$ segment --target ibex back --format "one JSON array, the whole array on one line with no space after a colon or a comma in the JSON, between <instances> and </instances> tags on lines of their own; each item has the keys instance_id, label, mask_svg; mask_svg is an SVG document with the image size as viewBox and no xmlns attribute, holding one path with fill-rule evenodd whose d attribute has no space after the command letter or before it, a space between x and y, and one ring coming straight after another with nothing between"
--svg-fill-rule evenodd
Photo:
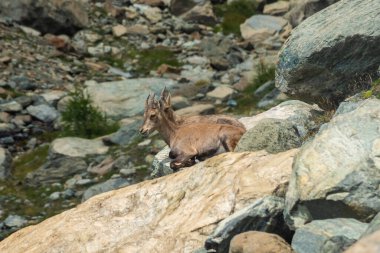
<instances>
[{"instance_id":1,"label":"ibex back","mask_svg":"<svg viewBox=\"0 0 380 253\"><path fill-rule=\"evenodd\" d=\"M181 117L175 114L171 104L171 96L169 91L165 88L161 91L160 103L162 103L163 107L166 117L173 121L174 121L178 124L204 123L214 123L231 125L242 128L245 130L245 126L235 118L230 116L224 115L199 115L187 117Z\"/></svg>"}]
</instances>

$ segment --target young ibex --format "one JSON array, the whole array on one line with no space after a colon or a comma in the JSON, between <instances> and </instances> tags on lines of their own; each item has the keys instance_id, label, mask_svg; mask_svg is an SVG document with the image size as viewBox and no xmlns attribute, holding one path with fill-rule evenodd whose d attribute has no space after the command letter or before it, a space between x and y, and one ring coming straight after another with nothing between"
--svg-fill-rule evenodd
<instances>
[{"instance_id":1,"label":"young ibex","mask_svg":"<svg viewBox=\"0 0 380 253\"><path fill-rule=\"evenodd\" d=\"M175 160L171 162L170 167L174 170L184 167L193 165L195 162L195 158L201 160L221 152L226 152L233 151L241 137L244 133L245 129L231 125L211 123L204 123L178 124L173 120L169 119L166 115L162 101L159 102L154 99L154 96L149 95L145 103L144 122L140 129L140 133L145 135L157 129L171 149L169 157Z\"/></svg>"},{"instance_id":2,"label":"young ibex","mask_svg":"<svg viewBox=\"0 0 380 253\"><path fill-rule=\"evenodd\" d=\"M183 117L175 115L173 108L172 110L171 101L171 96L169 92L165 87L161 93L160 101L163 105L164 108L163 108L166 115L170 120L174 121L179 124L203 123L214 123L231 125L242 128L245 130L245 126L235 118L230 116L224 115L200 115L187 117Z\"/></svg>"}]
</instances>

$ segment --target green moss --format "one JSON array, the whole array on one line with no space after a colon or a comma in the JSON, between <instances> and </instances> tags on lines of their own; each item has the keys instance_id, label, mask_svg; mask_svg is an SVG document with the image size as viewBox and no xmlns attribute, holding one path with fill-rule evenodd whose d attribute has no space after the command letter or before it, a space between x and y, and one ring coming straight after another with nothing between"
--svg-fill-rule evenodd
<instances>
[{"instance_id":1,"label":"green moss","mask_svg":"<svg viewBox=\"0 0 380 253\"><path fill-rule=\"evenodd\" d=\"M199 88L204 87L210 84L210 81L208 80L198 80L198 81L194 83L194 87L195 86Z\"/></svg>"},{"instance_id":2,"label":"green moss","mask_svg":"<svg viewBox=\"0 0 380 253\"><path fill-rule=\"evenodd\" d=\"M256 13L257 3L253 0L236 0L229 4L225 3L226 4L214 5L214 11L217 16L222 19L221 25L223 33L227 34L232 33L240 36L240 24L244 23L244 21Z\"/></svg>"},{"instance_id":3,"label":"green moss","mask_svg":"<svg viewBox=\"0 0 380 253\"><path fill-rule=\"evenodd\" d=\"M100 61L105 62L111 66L121 69L124 69L124 61L122 55L104 55L99 58Z\"/></svg>"},{"instance_id":4,"label":"green moss","mask_svg":"<svg viewBox=\"0 0 380 253\"><path fill-rule=\"evenodd\" d=\"M49 146L47 144L46 146L42 146L35 149L22 155L13 161L12 167L13 169L13 174L15 178L19 180L23 180L25 178L26 174L35 170L41 166L42 166L44 162L45 162L48 155Z\"/></svg>"},{"instance_id":5,"label":"green moss","mask_svg":"<svg viewBox=\"0 0 380 253\"><path fill-rule=\"evenodd\" d=\"M366 99L370 98L373 94L372 95L372 90L368 90L364 92L363 92L362 96L365 100Z\"/></svg>"},{"instance_id":6,"label":"green moss","mask_svg":"<svg viewBox=\"0 0 380 253\"><path fill-rule=\"evenodd\" d=\"M136 63L136 72L140 74L147 74L152 70L156 70L160 65L165 64L175 67L177 67L181 66L176 57L175 53L168 49L163 47L158 47L160 48L156 48L144 50L138 53L134 52L136 58L138 58L138 63Z\"/></svg>"},{"instance_id":7,"label":"green moss","mask_svg":"<svg viewBox=\"0 0 380 253\"><path fill-rule=\"evenodd\" d=\"M49 143L56 139L60 137L63 137L63 133L59 131L48 131L36 136L35 137L43 143Z\"/></svg>"}]
</instances>

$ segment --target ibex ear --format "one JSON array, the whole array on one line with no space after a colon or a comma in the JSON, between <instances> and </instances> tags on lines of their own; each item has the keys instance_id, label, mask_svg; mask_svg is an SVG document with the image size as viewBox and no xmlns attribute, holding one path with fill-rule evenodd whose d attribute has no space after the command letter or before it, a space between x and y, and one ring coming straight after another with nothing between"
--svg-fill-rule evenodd
<instances>
[{"instance_id":1,"label":"ibex ear","mask_svg":"<svg viewBox=\"0 0 380 253\"><path fill-rule=\"evenodd\" d=\"M160 100L164 101L167 107L168 105L169 107L171 106L171 102L170 97L171 97L170 92L166 89L166 85L165 88L162 90Z\"/></svg>"},{"instance_id":2,"label":"ibex ear","mask_svg":"<svg viewBox=\"0 0 380 253\"><path fill-rule=\"evenodd\" d=\"M168 95L166 97L166 103L168 107L171 107L171 95L168 91Z\"/></svg>"}]
</instances>

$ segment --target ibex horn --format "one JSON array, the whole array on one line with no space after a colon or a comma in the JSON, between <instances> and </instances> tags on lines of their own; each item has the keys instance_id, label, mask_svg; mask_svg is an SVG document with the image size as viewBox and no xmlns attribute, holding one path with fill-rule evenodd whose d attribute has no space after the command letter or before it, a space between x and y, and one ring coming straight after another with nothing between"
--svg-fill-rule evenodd
<instances>
[{"instance_id":1,"label":"ibex horn","mask_svg":"<svg viewBox=\"0 0 380 253\"><path fill-rule=\"evenodd\" d=\"M145 107L147 108L149 104L150 94L149 94L145 102Z\"/></svg>"},{"instance_id":2,"label":"ibex horn","mask_svg":"<svg viewBox=\"0 0 380 253\"><path fill-rule=\"evenodd\" d=\"M165 86L161 93L161 95L160 99L166 99L166 98L168 94L168 90L167 92L166 86Z\"/></svg>"}]
</instances>

